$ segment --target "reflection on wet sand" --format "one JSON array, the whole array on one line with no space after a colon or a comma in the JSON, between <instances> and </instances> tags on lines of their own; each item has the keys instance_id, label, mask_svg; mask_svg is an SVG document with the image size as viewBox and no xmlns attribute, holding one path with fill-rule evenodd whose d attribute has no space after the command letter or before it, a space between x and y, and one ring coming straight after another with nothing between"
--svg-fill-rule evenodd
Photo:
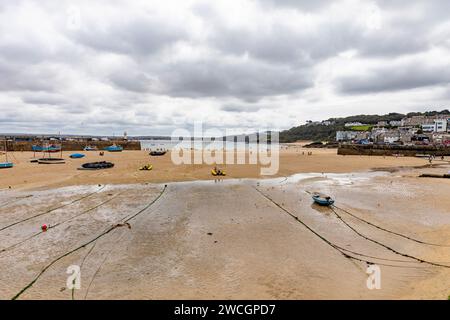
<instances>
[{"instance_id":1,"label":"reflection on wet sand","mask_svg":"<svg viewBox=\"0 0 450 320\"><path fill-rule=\"evenodd\" d=\"M292 299L447 298L450 285L450 246L449 183L416 178L420 169L393 172L367 172L342 174L318 173L303 174L264 180L248 179L170 183L165 190L164 185L148 184L67 187L57 189L21 192L15 191L3 192L0 196L0 226L10 226L0 232L0 263L2 267L0 293L2 299L12 298L20 292L19 299L49 298L57 299L98 299L231 298ZM81 289L73 292L65 288L67 276L66 269L73 264L81 267ZM372 262L381 268L381 290L369 290L366 285L367 278L366 269ZM333 196L336 207L323 207L313 204L309 191L318 190ZM42 224L50 226L46 232L39 232Z\"/></svg>"}]
</instances>

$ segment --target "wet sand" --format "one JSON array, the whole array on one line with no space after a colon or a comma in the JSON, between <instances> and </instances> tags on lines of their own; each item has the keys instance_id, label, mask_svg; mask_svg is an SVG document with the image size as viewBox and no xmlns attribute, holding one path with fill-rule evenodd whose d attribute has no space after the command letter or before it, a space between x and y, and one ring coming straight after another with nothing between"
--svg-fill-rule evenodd
<instances>
[{"instance_id":1,"label":"wet sand","mask_svg":"<svg viewBox=\"0 0 450 320\"><path fill-rule=\"evenodd\" d=\"M96 152L84 152L87 156L82 159L69 159L70 152L63 152L63 158L67 159L65 164L42 165L28 162L34 156L32 152L22 152L10 153L10 158L14 162L15 168L0 170L0 189L29 190L93 184L126 184L152 182L159 183L181 181L210 180L214 179L210 172L212 165L203 164L199 165L173 165L170 153L160 157L150 157L146 151L125 151L120 153L107 153L102 157ZM281 148L279 171L275 176L289 176L296 173L309 172L330 172L339 173L363 171L375 168L382 168L426 165L427 161L423 159L402 157L397 158L393 157L341 156L337 155L336 149L304 149L299 145L292 144ZM227 171L226 179L241 178L270 178L274 176L261 176L260 165L237 165L227 164L219 166ZM109 161L115 164L114 168L97 171L81 171L76 169L84 163L94 161ZM153 171L141 171L137 169L150 162L153 166ZM59 157L59 153L52 156ZM313 152L309 157L308 152Z\"/></svg>"},{"instance_id":2,"label":"wet sand","mask_svg":"<svg viewBox=\"0 0 450 320\"><path fill-rule=\"evenodd\" d=\"M74 299L321 299L398 299L421 298L446 299L450 293L450 268L431 264L450 265L450 248L442 245L450 245L450 180L417 178L419 173L449 171L448 167L378 171L364 171L347 173L310 173L272 179L232 179L169 183L167 187L154 183L91 185L41 190L7 190L0 192L0 228L13 225L0 231L0 257L0 299L10 299L34 280L33 285L20 294L19 299L72 299L72 291L65 288L67 266L81 265L81 289L73 291ZM308 191L316 190L331 194L336 200L337 212L343 221L331 210L313 205ZM367 262L379 264L381 271L381 290L367 290ZM395 164L412 164L416 159L390 159ZM42 234L38 228L45 223L55 227ZM130 226L114 226L131 216ZM382 158L374 160L378 166L384 165ZM345 161L358 162L357 158L346 157ZM348 250L346 257L337 247ZM438 245L420 243L409 239L414 239ZM343 210L370 223L354 218ZM426 260L421 263L414 259Z\"/></svg>"}]
</instances>

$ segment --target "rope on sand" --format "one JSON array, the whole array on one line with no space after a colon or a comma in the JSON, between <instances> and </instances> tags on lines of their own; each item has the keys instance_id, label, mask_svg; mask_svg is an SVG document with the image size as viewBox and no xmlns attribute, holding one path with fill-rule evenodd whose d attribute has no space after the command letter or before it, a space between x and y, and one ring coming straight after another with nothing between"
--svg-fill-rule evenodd
<instances>
[{"instance_id":1,"label":"rope on sand","mask_svg":"<svg viewBox=\"0 0 450 320\"><path fill-rule=\"evenodd\" d=\"M123 193L121 192L103 202L80 213L65 220L59 222L53 225L49 226L46 232L51 229L55 228L60 225L76 218L80 216L88 213L113 200ZM21 245L26 242L42 234L43 234L42 230L41 232L37 232L17 243L5 248L0 250L0 254L4 252L8 251L16 247Z\"/></svg>"},{"instance_id":2,"label":"rope on sand","mask_svg":"<svg viewBox=\"0 0 450 320\"><path fill-rule=\"evenodd\" d=\"M349 211L335 205L333 205L333 207L342 211L358 220L359 220L378 229L401 237L415 242L418 243L426 245L444 247L450 247L450 245L438 244L427 242L417 239L411 237L391 230L382 227L364 219L350 212Z\"/></svg>"},{"instance_id":3,"label":"rope on sand","mask_svg":"<svg viewBox=\"0 0 450 320\"><path fill-rule=\"evenodd\" d=\"M34 195L28 195L24 196L20 196L13 199L14 200L7 201L4 203L0 205L0 208L2 208L6 206L19 201L24 199L32 197Z\"/></svg>"},{"instance_id":4,"label":"rope on sand","mask_svg":"<svg viewBox=\"0 0 450 320\"><path fill-rule=\"evenodd\" d=\"M96 241L102 237L108 234L119 226L115 224L104 231L92 239L81 245L73 249L58 257L53 260L43 268L35 278L18 292L15 296L13 296L11 300L16 300L25 292L34 285L41 276L53 265L60 260L69 255L83 248ZM125 223L145 211L161 197L167 188L166 184L163 189L159 195L153 200L143 208L129 218L123 221Z\"/></svg>"},{"instance_id":5,"label":"rope on sand","mask_svg":"<svg viewBox=\"0 0 450 320\"><path fill-rule=\"evenodd\" d=\"M367 240L385 248L395 253L395 254L415 260L421 263L425 263L434 266L449 268L450 268L450 266L435 262L433 262L420 258L401 252L398 251L374 239L368 237L364 235L357 230L346 222L336 211L333 207L329 208L333 211L337 218L341 221L350 229L359 236Z\"/></svg>"},{"instance_id":6,"label":"rope on sand","mask_svg":"<svg viewBox=\"0 0 450 320\"><path fill-rule=\"evenodd\" d=\"M35 215L13 223L0 228L0 232L7 229L11 227L24 222L43 215L50 213L54 211L68 206L85 199L95 194L96 194L102 190L107 186L105 185L97 190L96 191L79 198L72 201L68 203L51 209L41 213Z\"/></svg>"},{"instance_id":7,"label":"rope on sand","mask_svg":"<svg viewBox=\"0 0 450 320\"><path fill-rule=\"evenodd\" d=\"M419 267L409 266L393 265L381 263L377 263L373 261L367 260L350 255L349 252L359 256L365 257L371 257L360 253L359 253L343 248L336 244L332 242L317 232L295 215L276 202L271 198L265 194L255 187L253 188L265 198L271 202L276 206L293 218L324 242L340 253L346 258L351 259L368 264L375 264L383 266L403 268L417 268ZM399 262L413 262L411 261L407 261L390 259L374 257L371 258L378 260L383 260Z\"/></svg>"},{"instance_id":8,"label":"rope on sand","mask_svg":"<svg viewBox=\"0 0 450 320\"><path fill-rule=\"evenodd\" d=\"M104 264L110 255L114 248L113 246L107 253L102 261L98 266L91 279L86 290L86 292L84 296L84 300L86 300L89 293L91 287L94 281L101 269ZM117 242L120 242L126 233L123 233L117 240Z\"/></svg>"}]
</instances>

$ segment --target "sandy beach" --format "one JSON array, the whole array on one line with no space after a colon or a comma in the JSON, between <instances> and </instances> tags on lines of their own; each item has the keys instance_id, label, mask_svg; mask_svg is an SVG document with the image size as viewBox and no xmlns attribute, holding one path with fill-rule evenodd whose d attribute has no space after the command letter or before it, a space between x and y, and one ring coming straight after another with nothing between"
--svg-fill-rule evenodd
<instances>
[{"instance_id":1,"label":"sandy beach","mask_svg":"<svg viewBox=\"0 0 450 320\"><path fill-rule=\"evenodd\" d=\"M215 180L210 172L212 165L203 164L189 165L173 165L170 153L160 157L150 157L147 151L126 151L118 153L107 153L100 157L98 152L85 152L86 157L82 159L72 159L68 156L74 152L63 152L63 158L67 160L65 164L44 165L29 162L34 156L39 157L40 153L26 152L9 153L11 158L15 165L14 169L0 171L0 189L10 188L15 190L58 187L74 185L101 184L119 184L151 182L155 183L203 180ZM427 165L427 161L423 159L406 157L393 157L341 156L337 155L336 149L308 149L302 148L301 144L293 144L286 146L282 146L280 152L280 161L279 170L275 177L286 177L297 173L318 172L340 173L364 171L376 168L409 167ZM261 165L224 164L219 166L228 172L225 179L248 178L271 178L275 176L261 176ZM109 161L115 164L114 168L100 171L83 171L77 170L84 162ZM153 171L141 171L137 169L150 162L153 166ZM52 157L60 157L59 152ZM312 151L312 155L307 154Z\"/></svg>"},{"instance_id":2,"label":"sandy beach","mask_svg":"<svg viewBox=\"0 0 450 320\"><path fill-rule=\"evenodd\" d=\"M421 298L446 299L450 293L450 180L417 178L423 172L442 173L450 170L447 162L436 162L435 168L426 168L424 159L412 158L337 156L335 150L308 150L302 156L303 149L295 146L282 150L279 177L260 178L257 168L249 166L227 166L227 179L213 180L207 165L173 167L169 155L151 159L146 152L125 152L105 155L102 160L113 161L116 165L113 169L96 172L76 171L81 160L70 160L64 165L42 165L27 163L30 154L16 154L18 165L12 171L2 171L0 199L0 263L2 267L0 291L0 299L195 299L398 299ZM369 264L378 264L381 270L381 290L369 290L366 285L367 278L366 269ZM336 207L332 209L314 206L309 193L313 191L326 192L336 198ZM81 268L81 289L72 291L66 288L67 268L75 264ZM137 167L150 161L155 166L152 172L138 172ZM45 233L40 230L43 223L50 227ZM98 155L89 155L87 159L98 160Z\"/></svg>"}]
</instances>

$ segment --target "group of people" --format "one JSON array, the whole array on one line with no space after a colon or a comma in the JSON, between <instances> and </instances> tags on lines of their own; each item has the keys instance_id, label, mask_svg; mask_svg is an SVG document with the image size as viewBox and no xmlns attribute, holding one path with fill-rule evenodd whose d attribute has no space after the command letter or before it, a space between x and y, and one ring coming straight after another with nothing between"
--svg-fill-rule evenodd
<instances>
[{"instance_id":1,"label":"group of people","mask_svg":"<svg viewBox=\"0 0 450 320\"><path fill-rule=\"evenodd\" d=\"M428 160L431 165L432 163L432 161L435 160L436 156L434 155L429 155ZM442 154L441 159L443 162L445 158Z\"/></svg>"},{"instance_id":2,"label":"group of people","mask_svg":"<svg viewBox=\"0 0 450 320\"><path fill-rule=\"evenodd\" d=\"M216 173L216 175L222 175L223 173L223 171L216 166L215 165L214 170Z\"/></svg>"},{"instance_id":3,"label":"group of people","mask_svg":"<svg viewBox=\"0 0 450 320\"><path fill-rule=\"evenodd\" d=\"M309 156L312 155L312 152L307 152L308 157ZM303 150L302 155L305 155L305 153Z\"/></svg>"}]
</instances>

